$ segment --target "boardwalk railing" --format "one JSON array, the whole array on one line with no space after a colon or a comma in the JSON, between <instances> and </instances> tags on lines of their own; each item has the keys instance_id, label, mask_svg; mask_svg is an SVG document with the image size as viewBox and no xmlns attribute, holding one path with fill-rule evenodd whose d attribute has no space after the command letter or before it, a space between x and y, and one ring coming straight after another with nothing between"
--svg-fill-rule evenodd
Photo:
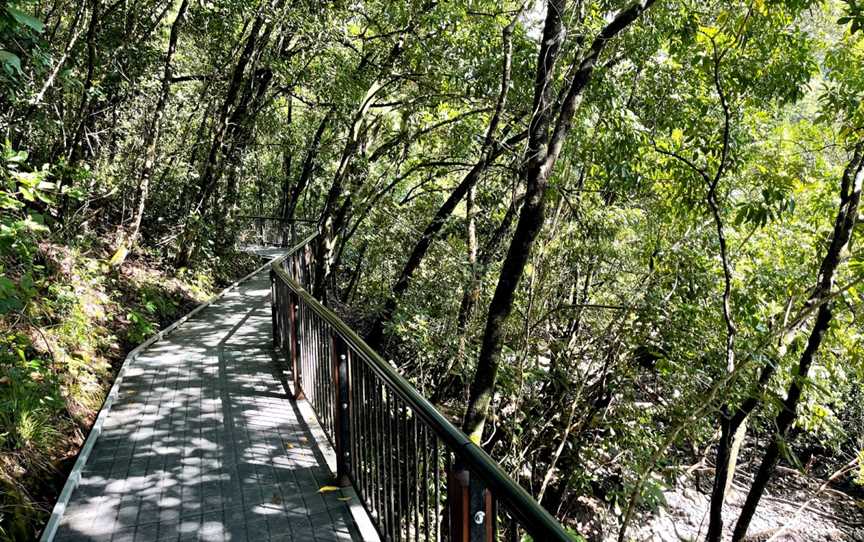
<instances>
[{"instance_id":1,"label":"boardwalk railing","mask_svg":"<svg viewBox=\"0 0 864 542\"><path fill-rule=\"evenodd\" d=\"M526 532L536 541L572 541L560 524L498 466L483 450L472 442L338 317L306 291L314 283L313 244L316 234L304 239L271 265L271 287L274 343L291 365L295 394L308 400L336 451L338 483L353 486L384 541L438 541L467 542L500 540L519 541Z\"/></svg>"},{"instance_id":2,"label":"boardwalk railing","mask_svg":"<svg viewBox=\"0 0 864 542\"><path fill-rule=\"evenodd\" d=\"M285 247L289 247L296 243L298 230L302 231L302 227L310 224L312 222L302 219L283 219L278 217L260 216L240 216L236 217L243 225L238 236L238 245L246 246L251 245Z\"/></svg>"}]
</instances>

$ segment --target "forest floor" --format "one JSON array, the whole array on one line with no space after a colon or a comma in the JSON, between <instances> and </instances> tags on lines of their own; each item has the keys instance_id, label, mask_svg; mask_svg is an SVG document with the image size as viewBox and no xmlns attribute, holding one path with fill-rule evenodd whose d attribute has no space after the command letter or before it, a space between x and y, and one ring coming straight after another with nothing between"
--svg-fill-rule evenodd
<instances>
[{"instance_id":1,"label":"forest floor","mask_svg":"<svg viewBox=\"0 0 864 542\"><path fill-rule=\"evenodd\" d=\"M119 271L108 264L111 254L110 247L95 245L79 249L46 242L39 245L36 258L40 264L27 272L32 278L32 289L22 296L24 318L0 317L0 442L0 540L34 540L43 525L126 354L138 344L212 296L217 290L260 265L260 259L240 253L196 269L175 269L160 260L144 258L128 260Z\"/></svg>"},{"instance_id":2,"label":"forest floor","mask_svg":"<svg viewBox=\"0 0 864 542\"><path fill-rule=\"evenodd\" d=\"M864 495L843 492L831 485L823 488L824 480L802 474L795 470L779 467L760 503L749 531L748 542L826 542L831 541L864 542ZM646 518L639 528L632 530L636 540L678 542L703 539L707 530L708 508L713 469L705 469L692 475L682 475L675 487L663 493L667 504L651 518ZM745 467L745 472L739 471L731 488L724 507L724 526L731 532L747 494L752 476Z\"/></svg>"}]
</instances>

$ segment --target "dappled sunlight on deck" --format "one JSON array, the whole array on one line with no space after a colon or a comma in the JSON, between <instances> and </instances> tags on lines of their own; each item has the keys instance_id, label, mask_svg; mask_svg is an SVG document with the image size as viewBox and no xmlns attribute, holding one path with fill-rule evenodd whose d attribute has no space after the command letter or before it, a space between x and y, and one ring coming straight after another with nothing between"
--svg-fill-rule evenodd
<instances>
[{"instance_id":1,"label":"dappled sunlight on deck","mask_svg":"<svg viewBox=\"0 0 864 542\"><path fill-rule=\"evenodd\" d=\"M359 538L342 492L319 493L319 488L331 483L332 476L310 432L287 393L281 365L271 352L271 325L266 274L260 274L197 315L164 340L148 348L128 366L117 397L64 514L55 539L59 542L76 540L151 541L174 540L240 541L287 540L354 540Z\"/></svg>"}]
</instances>

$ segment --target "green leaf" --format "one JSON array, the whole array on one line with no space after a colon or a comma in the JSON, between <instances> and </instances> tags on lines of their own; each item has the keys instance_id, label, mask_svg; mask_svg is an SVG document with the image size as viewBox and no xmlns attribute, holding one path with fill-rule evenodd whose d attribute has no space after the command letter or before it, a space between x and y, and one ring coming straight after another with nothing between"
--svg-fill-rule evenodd
<instances>
[{"instance_id":1,"label":"green leaf","mask_svg":"<svg viewBox=\"0 0 864 542\"><path fill-rule=\"evenodd\" d=\"M26 26L40 33L44 30L44 26L41 21L27 14L12 6L6 6L5 9L18 23Z\"/></svg>"},{"instance_id":2,"label":"green leaf","mask_svg":"<svg viewBox=\"0 0 864 542\"><path fill-rule=\"evenodd\" d=\"M15 75L15 72L20 75L23 73L21 68L20 59L17 55L5 50L0 50L0 63L2 63L5 70L11 75Z\"/></svg>"}]
</instances>

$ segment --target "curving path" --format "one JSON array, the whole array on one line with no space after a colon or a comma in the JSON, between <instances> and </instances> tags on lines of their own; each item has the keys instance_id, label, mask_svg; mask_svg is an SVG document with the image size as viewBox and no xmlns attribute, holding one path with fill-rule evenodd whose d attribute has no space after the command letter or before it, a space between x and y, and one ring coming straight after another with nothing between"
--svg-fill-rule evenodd
<instances>
[{"instance_id":1,"label":"curving path","mask_svg":"<svg viewBox=\"0 0 864 542\"><path fill-rule=\"evenodd\" d=\"M294 402L288 398L286 374L272 352L268 272L261 272L203 310L163 340L152 345L125 366L119 393L81 473L80 480L63 512L53 541L60 542L83 541L201 541L264 542L268 540L323 541L361 540L347 504L351 497L337 491L320 493L320 488L331 483L331 475L322 452Z\"/></svg>"}]
</instances>

